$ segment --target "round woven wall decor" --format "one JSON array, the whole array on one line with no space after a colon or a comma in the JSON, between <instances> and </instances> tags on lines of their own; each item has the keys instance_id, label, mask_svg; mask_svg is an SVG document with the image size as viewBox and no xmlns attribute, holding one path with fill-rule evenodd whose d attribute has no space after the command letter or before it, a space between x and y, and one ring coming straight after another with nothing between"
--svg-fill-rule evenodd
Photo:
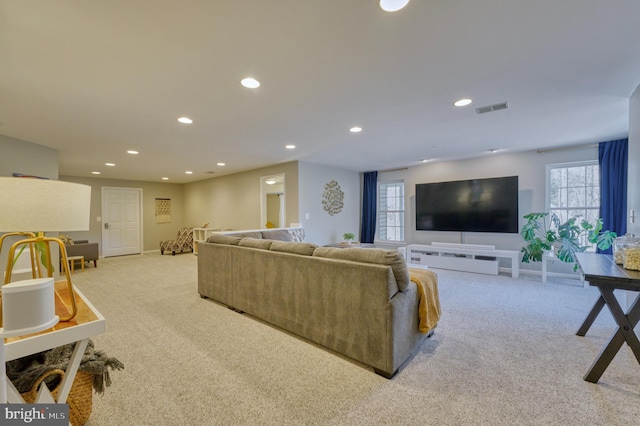
<instances>
[{"instance_id":1,"label":"round woven wall decor","mask_svg":"<svg viewBox=\"0 0 640 426\"><path fill-rule=\"evenodd\" d=\"M344 193L341 190L339 184L333 180L324 185L325 187L322 203L325 211L332 216L341 212L343 208Z\"/></svg>"}]
</instances>

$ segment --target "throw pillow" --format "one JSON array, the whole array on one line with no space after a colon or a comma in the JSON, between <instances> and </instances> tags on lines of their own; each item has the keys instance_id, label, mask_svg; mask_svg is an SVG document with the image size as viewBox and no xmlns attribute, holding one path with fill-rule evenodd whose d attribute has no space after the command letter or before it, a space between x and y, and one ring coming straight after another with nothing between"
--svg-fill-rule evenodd
<instances>
[{"instance_id":1,"label":"throw pillow","mask_svg":"<svg viewBox=\"0 0 640 426\"><path fill-rule=\"evenodd\" d=\"M291 236L291 240L297 242L304 242L305 238L305 232L303 228L299 228L297 229L291 229L287 232L289 232Z\"/></svg>"},{"instance_id":2,"label":"throw pillow","mask_svg":"<svg viewBox=\"0 0 640 426\"><path fill-rule=\"evenodd\" d=\"M231 234L231 236L237 236L242 238L244 237L248 237L256 239L262 239L262 233L258 231L251 232L250 230L250 232L246 232L237 234Z\"/></svg>"},{"instance_id":3,"label":"throw pillow","mask_svg":"<svg viewBox=\"0 0 640 426\"><path fill-rule=\"evenodd\" d=\"M231 245L238 245L241 239L240 237L230 236L218 234L212 234L207 240L208 243L213 243Z\"/></svg>"},{"instance_id":4,"label":"throw pillow","mask_svg":"<svg viewBox=\"0 0 640 426\"><path fill-rule=\"evenodd\" d=\"M59 234L58 237L65 245L72 245L74 244L74 240L70 237L63 234Z\"/></svg>"},{"instance_id":5,"label":"throw pillow","mask_svg":"<svg viewBox=\"0 0 640 426\"><path fill-rule=\"evenodd\" d=\"M277 241L273 241L273 242L270 248L271 251L283 252L303 255L310 256L314 253L315 249L318 247L316 244L303 242L293 242Z\"/></svg>"},{"instance_id":6,"label":"throw pillow","mask_svg":"<svg viewBox=\"0 0 640 426\"><path fill-rule=\"evenodd\" d=\"M245 237L240 240L238 245L241 246L254 248L266 250L270 249L273 241L271 240L251 238L252 237Z\"/></svg>"}]
</instances>

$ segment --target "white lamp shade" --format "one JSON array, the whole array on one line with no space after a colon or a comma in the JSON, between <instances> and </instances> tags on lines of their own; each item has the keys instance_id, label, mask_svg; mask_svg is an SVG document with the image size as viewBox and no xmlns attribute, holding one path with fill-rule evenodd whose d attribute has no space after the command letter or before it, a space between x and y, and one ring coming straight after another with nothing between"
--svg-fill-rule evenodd
<instances>
[{"instance_id":1,"label":"white lamp shade","mask_svg":"<svg viewBox=\"0 0 640 426\"><path fill-rule=\"evenodd\" d=\"M31 178L0 177L0 232L30 231L34 232L45 231L78 231L89 230L89 224L91 197L91 186L61 181Z\"/></svg>"},{"instance_id":2,"label":"white lamp shade","mask_svg":"<svg viewBox=\"0 0 640 426\"><path fill-rule=\"evenodd\" d=\"M3 327L0 332L5 337L16 336L34 333L50 328L58 322L59 318L55 315L54 278L39 278L14 282L2 286L2 305Z\"/></svg>"}]
</instances>

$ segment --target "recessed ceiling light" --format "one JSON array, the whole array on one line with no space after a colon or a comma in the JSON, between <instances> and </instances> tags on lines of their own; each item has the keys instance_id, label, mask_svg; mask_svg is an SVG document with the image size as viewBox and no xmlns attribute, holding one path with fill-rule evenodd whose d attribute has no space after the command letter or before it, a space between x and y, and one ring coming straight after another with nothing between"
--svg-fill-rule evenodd
<instances>
[{"instance_id":1,"label":"recessed ceiling light","mask_svg":"<svg viewBox=\"0 0 640 426\"><path fill-rule=\"evenodd\" d=\"M353 126L355 127L350 128L350 132L354 133L358 133L362 131L362 128L358 126Z\"/></svg>"},{"instance_id":2,"label":"recessed ceiling light","mask_svg":"<svg viewBox=\"0 0 640 426\"><path fill-rule=\"evenodd\" d=\"M187 117L181 117L177 119L180 123L187 124L192 124L193 122L193 120Z\"/></svg>"},{"instance_id":3,"label":"recessed ceiling light","mask_svg":"<svg viewBox=\"0 0 640 426\"><path fill-rule=\"evenodd\" d=\"M169 180L169 178L167 177L163 177L160 179L165 180Z\"/></svg>"},{"instance_id":4,"label":"recessed ceiling light","mask_svg":"<svg viewBox=\"0 0 640 426\"><path fill-rule=\"evenodd\" d=\"M105 163L106 166L113 167L115 166L115 163Z\"/></svg>"},{"instance_id":5,"label":"recessed ceiling light","mask_svg":"<svg viewBox=\"0 0 640 426\"><path fill-rule=\"evenodd\" d=\"M216 164L219 166L224 166L227 164L223 162L220 162Z\"/></svg>"},{"instance_id":6,"label":"recessed ceiling light","mask_svg":"<svg viewBox=\"0 0 640 426\"><path fill-rule=\"evenodd\" d=\"M409 0L380 0L379 4L381 8L385 11L390 12L394 12L400 10L406 6L408 4Z\"/></svg>"},{"instance_id":7,"label":"recessed ceiling light","mask_svg":"<svg viewBox=\"0 0 640 426\"><path fill-rule=\"evenodd\" d=\"M135 150L128 150L127 153L132 155L136 155L140 153L139 152Z\"/></svg>"},{"instance_id":8,"label":"recessed ceiling light","mask_svg":"<svg viewBox=\"0 0 640 426\"><path fill-rule=\"evenodd\" d=\"M92 171L91 173L95 175L99 175L102 173L98 171Z\"/></svg>"},{"instance_id":9,"label":"recessed ceiling light","mask_svg":"<svg viewBox=\"0 0 640 426\"><path fill-rule=\"evenodd\" d=\"M265 183L269 185L272 185L276 183L276 181L274 180L266 180Z\"/></svg>"},{"instance_id":10,"label":"recessed ceiling light","mask_svg":"<svg viewBox=\"0 0 640 426\"><path fill-rule=\"evenodd\" d=\"M242 85L247 88L253 88L251 89L257 88L260 86L260 82L257 80L253 78L244 78L241 82Z\"/></svg>"},{"instance_id":11,"label":"recessed ceiling light","mask_svg":"<svg viewBox=\"0 0 640 426\"><path fill-rule=\"evenodd\" d=\"M494 153L498 151L498 149L489 149L488 152L490 153Z\"/></svg>"},{"instance_id":12,"label":"recessed ceiling light","mask_svg":"<svg viewBox=\"0 0 640 426\"><path fill-rule=\"evenodd\" d=\"M430 160L426 159L424 159L420 161L422 161L422 163L426 163Z\"/></svg>"},{"instance_id":13,"label":"recessed ceiling light","mask_svg":"<svg viewBox=\"0 0 640 426\"><path fill-rule=\"evenodd\" d=\"M463 98L454 102L454 106L460 107L465 106L466 106L472 103L472 100L467 98Z\"/></svg>"},{"instance_id":14,"label":"recessed ceiling light","mask_svg":"<svg viewBox=\"0 0 640 426\"><path fill-rule=\"evenodd\" d=\"M190 175L194 173L191 171L185 171L185 174L189 174Z\"/></svg>"},{"instance_id":15,"label":"recessed ceiling light","mask_svg":"<svg viewBox=\"0 0 640 426\"><path fill-rule=\"evenodd\" d=\"M290 145L286 145L285 148L288 149L295 149L296 147L295 145L289 144Z\"/></svg>"}]
</instances>

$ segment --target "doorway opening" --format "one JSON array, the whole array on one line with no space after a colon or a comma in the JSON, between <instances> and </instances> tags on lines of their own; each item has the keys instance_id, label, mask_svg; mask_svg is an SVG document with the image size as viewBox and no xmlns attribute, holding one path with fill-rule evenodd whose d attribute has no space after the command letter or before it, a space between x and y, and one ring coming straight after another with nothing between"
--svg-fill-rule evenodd
<instances>
[{"instance_id":1,"label":"doorway opening","mask_svg":"<svg viewBox=\"0 0 640 426\"><path fill-rule=\"evenodd\" d=\"M267 176L260 177L261 199L261 228L282 228L286 227L285 204L285 174L281 173Z\"/></svg>"}]
</instances>

